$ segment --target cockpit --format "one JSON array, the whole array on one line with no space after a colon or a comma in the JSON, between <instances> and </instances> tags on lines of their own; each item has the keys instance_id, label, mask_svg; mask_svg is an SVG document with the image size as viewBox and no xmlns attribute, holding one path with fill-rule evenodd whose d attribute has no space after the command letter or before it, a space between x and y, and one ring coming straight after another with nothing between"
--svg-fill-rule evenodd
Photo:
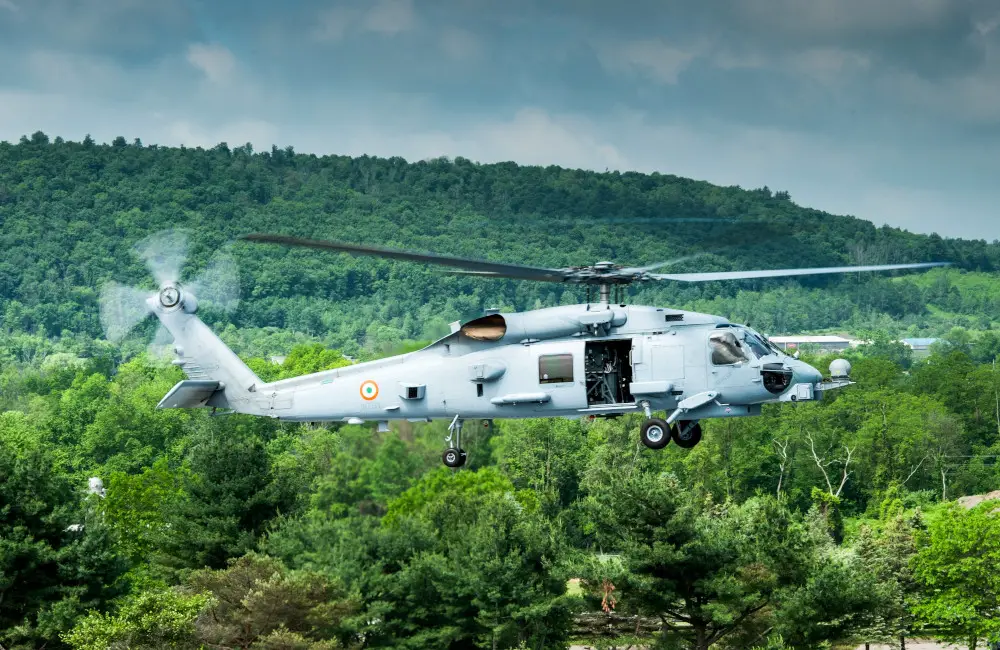
<instances>
[{"instance_id":1,"label":"cockpit","mask_svg":"<svg viewBox=\"0 0 1000 650\"><path fill-rule=\"evenodd\" d=\"M752 358L760 359L767 356L775 354L782 355L781 351L765 337L748 327L741 326L737 327L727 326L710 333L709 342L712 352L712 364L717 365L730 365L748 361Z\"/></svg>"}]
</instances>

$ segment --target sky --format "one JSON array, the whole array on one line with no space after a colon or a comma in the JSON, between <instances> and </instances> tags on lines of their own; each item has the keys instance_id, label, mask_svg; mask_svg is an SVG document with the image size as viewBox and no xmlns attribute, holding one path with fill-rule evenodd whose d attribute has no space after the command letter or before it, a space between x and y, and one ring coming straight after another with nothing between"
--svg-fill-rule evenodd
<instances>
[{"instance_id":1,"label":"sky","mask_svg":"<svg viewBox=\"0 0 1000 650\"><path fill-rule=\"evenodd\" d=\"M302 153L395 156L416 160L440 156L593 169L657 171L728 185L788 191L797 204L920 232L993 241L1000 235L1000 4L995 0L537 0L284 0L0 0L0 140L15 141L38 130L70 140L139 138L146 144L201 146L252 144L258 150L289 146Z\"/></svg>"}]
</instances>

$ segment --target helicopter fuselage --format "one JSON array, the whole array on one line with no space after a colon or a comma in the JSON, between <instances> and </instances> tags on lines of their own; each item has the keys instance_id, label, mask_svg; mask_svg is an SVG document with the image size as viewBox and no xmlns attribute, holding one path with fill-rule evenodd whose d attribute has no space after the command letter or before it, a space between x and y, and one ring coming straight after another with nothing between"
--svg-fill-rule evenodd
<instances>
[{"instance_id":1,"label":"helicopter fuselage","mask_svg":"<svg viewBox=\"0 0 1000 650\"><path fill-rule=\"evenodd\" d=\"M248 392L217 389L203 404L286 420L307 422L466 419L611 416L622 413L664 411L682 421L757 415L765 402L819 399L823 390L848 383L845 378L824 385L819 371L777 349L755 331L717 316L657 307L594 304L561 306L527 312L502 314L493 312L463 324L454 323L452 333L416 352L251 387ZM161 405L178 396L173 390ZM183 354L178 365L185 367Z\"/></svg>"}]
</instances>

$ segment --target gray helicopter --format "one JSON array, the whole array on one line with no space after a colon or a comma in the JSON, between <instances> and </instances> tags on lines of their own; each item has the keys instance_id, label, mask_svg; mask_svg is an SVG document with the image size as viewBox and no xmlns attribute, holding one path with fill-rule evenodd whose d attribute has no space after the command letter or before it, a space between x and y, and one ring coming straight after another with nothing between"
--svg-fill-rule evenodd
<instances>
[{"instance_id":1,"label":"gray helicopter","mask_svg":"<svg viewBox=\"0 0 1000 650\"><path fill-rule=\"evenodd\" d=\"M645 447L662 450L672 440L680 448L692 448L702 437L701 419L759 415L765 403L820 400L825 391L850 385L850 363L840 358L831 364L829 378L796 357L788 355L750 327L717 316L667 308L624 304L611 298L614 290L629 284L660 281L702 282L937 267L947 262L700 273L654 273L673 262L632 268L609 262L571 268L541 268L278 235L252 234L241 238L248 241L312 248L446 266L464 275L597 286L597 301L514 313L489 310L477 319L453 323L450 334L415 352L273 382L264 382L196 316L199 298L231 310L238 298L239 279L231 259L220 252L202 276L187 284L178 281L186 244L180 233L168 232L152 236L137 246L161 288L155 292L108 283L101 294L101 317L109 339L118 340L151 313L162 325L155 339L164 344L172 336L173 362L187 374L159 403L158 408L203 407L291 421L360 423L374 421L384 431L391 420L451 420L443 460L448 467L464 466L467 457L461 443L463 423L470 420L488 426L497 418L614 417L639 411L646 416L638 434Z\"/></svg>"}]
</instances>

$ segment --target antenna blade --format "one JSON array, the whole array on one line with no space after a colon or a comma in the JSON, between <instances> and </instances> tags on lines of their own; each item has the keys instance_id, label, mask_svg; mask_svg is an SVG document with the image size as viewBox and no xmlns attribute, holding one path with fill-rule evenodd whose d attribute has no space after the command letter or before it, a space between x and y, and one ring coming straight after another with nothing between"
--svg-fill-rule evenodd
<instances>
[{"instance_id":1,"label":"antenna blade","mask_svg":"<svg viewBox=\"0 0 1000 650\"><path fill-rule=\"evenodd\" d=\"M313 240L281 235L249 234L239 238L244 240L337 251L353 254L373 256L406 261L426 263L459 268L469 271L476 271L508 278L559 282L564 281L564 273L559 270L477 260L434 254L420 253L370 246L329 241Z\"/></svg>"},{"instance_id":2,"label":"antenna blade","mask_svg":"<svg viewBox=\"0 0 1000 650\"><path fill-rule=\"evenodd\" d=\"M670 280L686 282L703 282L763 278L842 273L879 271L926 268L948 266L949 262L882 265L789 269L724 272L687 273L675 274L651 274L652 278L659 280Z\"/></svg>"}]
</instances>

